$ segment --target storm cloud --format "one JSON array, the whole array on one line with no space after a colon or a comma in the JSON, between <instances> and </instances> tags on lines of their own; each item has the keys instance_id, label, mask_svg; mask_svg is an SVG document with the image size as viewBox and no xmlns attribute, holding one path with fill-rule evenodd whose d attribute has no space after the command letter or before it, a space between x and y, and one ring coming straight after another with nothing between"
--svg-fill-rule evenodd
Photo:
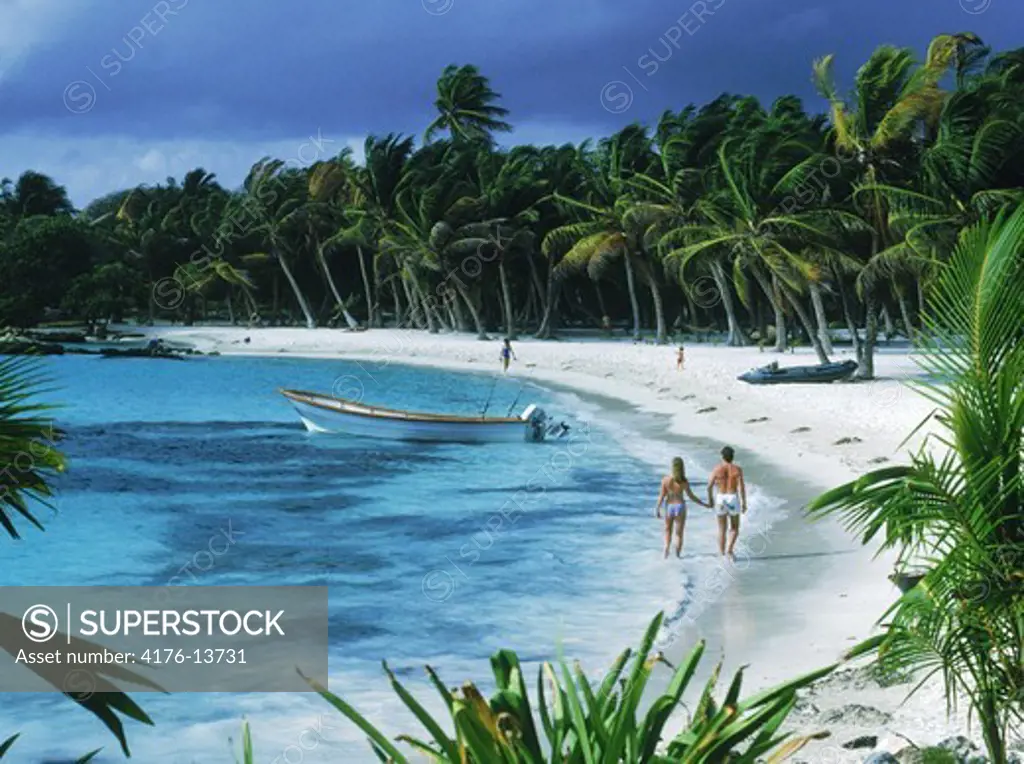
<instances>
[{"instance_id":1,"label":"storm cloud","mask_svg":"<svg viewBox=\"0 0 1024 764\"><path fill-rule=\"evenodd\" d=\"M836 53L838 77L846 83L873 48L885 42L920 49L939 32L974 31L999 50L1021 44L1010 32L1024 28L1024 7L1009 0L686 0L682 2L590 0L384 0L380 2L220 3L209 0L166 0L125 3L60 0L0 0L0 175L14 176L31 166L67 184L77 205L120 185L159 181L200 164L233 186L263 153L293 151L318 132L340 146L358 147L367 133L403 132L419 135L432 117L435 81L448 63L475 63L492 81L517 128L510 141L562 142L605 133L635 120L654 122L663 110L708 101L723 92L751 93L767 101L787 92L802 96L810 109L823 107L810 85L810 62L824 53Z\"/></svg>"}]
</instances>

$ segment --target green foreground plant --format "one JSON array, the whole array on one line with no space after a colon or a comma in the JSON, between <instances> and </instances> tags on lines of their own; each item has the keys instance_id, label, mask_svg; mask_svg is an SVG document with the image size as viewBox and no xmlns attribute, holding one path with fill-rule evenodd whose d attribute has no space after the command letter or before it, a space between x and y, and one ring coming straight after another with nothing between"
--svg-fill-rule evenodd
<instances>
[{"instance_id":1,"label":"green foreground plant","mask_svg":"<svg viewBox=\"0 0 1024 764\"><path fill-rule=\"evenodd\" d=\"M939 427L912 456L910 465L878 470L820 496L808 509L814 515L839 514L849 529L863 535L864 544L879 535L882 549L898 549L901 559L923 560L928 573L883 615L885 633L859 646L859 653L877 652L878 663L888 670L923 672L922 683L937 673L943 678L949 709L965 696L980 725L993 764L1008 762L1007 740L1012 726L1024 722L1024 433L1024 205L1013 212L963 230L951 261L941 269L926 319L919 364L928 377L917 386L938 407L933 418Z\"/></svg>"},{"instance_id":2,"label":"green foreground plant","mask_svg":"<svg viewBox=\"0 0 1024 764\"><path fill-rule=\"evenodd\" d=\"M571 670L565 662L543 664L538 671L535 701L532 705L519 657L510 650L500 650L490 658L496 689L488 701L472 681L451 691L428 665L426 672L449 712L446 720L433 717L396 677L385 662L383 668L395 692L427 732L426 738L403 734L396 739L433 761L448 764L540 764L546 762L597 764L668 762L689 764L781 762L813 740L828 736L826 732L800 737L779 730L796 702L796 691L831 673L835 664L741 700L743 669L737 670L721 702L714 697L722 664L715 666L683 731L659 750L669 718L678 707L697 670L706 646L702 640L675 670L664 692L656 698L644 697L655 665L668 663L660 653L652 653L652 646L664 619L660 612L651 622L638 649L623 651L599 684L591 683L578 664ZM371 748L381 761L404 764L410 760L389 738L347 702L313 680L306 679L319 694L366 735ZM243 763L254 761L248 723L243 728Z\"/></svg>"}]
</instances>

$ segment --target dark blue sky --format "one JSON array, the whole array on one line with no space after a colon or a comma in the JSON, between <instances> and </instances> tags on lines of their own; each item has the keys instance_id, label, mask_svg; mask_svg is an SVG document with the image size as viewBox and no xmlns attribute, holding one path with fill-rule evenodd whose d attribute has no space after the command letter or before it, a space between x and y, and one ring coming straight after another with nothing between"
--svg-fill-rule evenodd
<instances>
[{"instance_id":1,"label":"dark blue sky","mask_svg":"<svg viewBox=\"0 0 1024 764\"><path fill-rule=\"evenodd\" d=\"M816 110L823 106L810 87L810 62L817 56L833 51L843 85L878 43L904 44L920 50L939 32L974 31L998 50L1024 44L1024 4L1017 0L553 0L389 0L359 3L342 0L287 2L204 0L0 0L0 175L13 177L28 167L49 173L67 186L78 206L107 191L143 182L157 182L201 164L230 186L238 184L251 164L265 153L300 162L335 154L344 144L359 147L365 134L395 131L420 134L432 116L435 80L447 63L474 63L493 81L517 129L510 141L563 142L604 134L635 120L653 122L664 109L705 102L724 91L754 94L765 100L794 91Z\"/></svg>"}]
</instances>

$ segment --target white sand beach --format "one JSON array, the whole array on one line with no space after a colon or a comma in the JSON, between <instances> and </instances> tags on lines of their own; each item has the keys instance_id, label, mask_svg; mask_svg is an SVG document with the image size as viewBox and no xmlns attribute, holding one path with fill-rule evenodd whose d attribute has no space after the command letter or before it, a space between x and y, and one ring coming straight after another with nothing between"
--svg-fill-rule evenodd
<instances>
[{"instance_id":1,"label":"white sand beach","mask_svg":"<svg viewBox=\"0 0 1024 764\"><path fill-rule=\"evenodd\" d=\"M933 407L906 383L918 372L907 351L881 349L876 361L877 382L822 385L752 386L736 380L738 374L776 359L783 365L816 362L808 351L781 356L766 350L688 344L684 370L675 370L675 346L636 345L629 340L581 340L539 341L524 339L513 344L518 358L508 373L545 383L570 387L582 393L620 399L645 412L664 417L672 434L736 447L739 462L756 462L758 470L804 486L804 500L881 465L906 461L901 443L928 415ZM784 531L793 537L771 538L761 567L736 565L736 587L706 610L689 629L709 640L709 652L726 656L726 670L749 663L748 689L763 687L832 662L849 646L872 633L875 621L899 593L887 579L892 560L878 559L830 522L816 524L813 534L804 531L806 523L796 511ZM498 370L498 341L482 342L472 337L397 330L348 331L325 329L198 327L159 327L141 331L208 352L338 358L361 361L368 373L383 364L415 364L480 371ZM810 730L831 729L832 737L805 750L796 759L817 762L861 761L869 750L849 751L839 746L859 735L879 735L878 748L894 751L907 745L906 738L922 746L966 731L963 715L947 720L939 686L929 686L905 704L907 685L883 689L854 671L825 681L790 719ZM768 587L783 569L800 580L801 586L779 590ZM359 392L353 379L345 391L351 398ZM918 444L928 428L920 429L908 447ZM624 633L618 641L626 645L636 635ZM839 350L833 359L850 357Z\"/></svg>"}]
</instances>

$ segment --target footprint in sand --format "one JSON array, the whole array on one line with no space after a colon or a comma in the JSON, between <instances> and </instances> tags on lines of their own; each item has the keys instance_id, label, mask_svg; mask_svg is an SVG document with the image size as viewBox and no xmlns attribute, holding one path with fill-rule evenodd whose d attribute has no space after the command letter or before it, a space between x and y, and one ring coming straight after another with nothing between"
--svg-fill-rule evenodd
<instances>
[{"instance_id":1,"label":"footprint in sand","mask_svg":"<svg viewBox=\"0 0 1024 764\"><path fill-rule=\"evenodd\" d=\"M855 436L851 437L845 437L838 440L833 443L833 445L843 445L863 442L860 438Z\"/></svg>"},{"instance_id":2,"label":"footprint in sand","mask_svg":"<svg viewBox=\"0 0 1024 764\"><path fill-rule=\"evenodd\" d=\"M700 414L712 412L717 410L717 407L711 406L696 410L696 414Z\"/></svg>"},{"instance_id":3,"label":"footprint in sand","mask_svg":"<svg viewBox=\"0 0 1024 764\"><path fill-rule=\"evenodd\" d=\"M890 460L886 457L877 457L870 460L869 461L870 464L879 464L884 463Z\"/></svg>"},{"instance_id":4,"label":"footprint in sand","mask_svg":"<svg viewBox=\"0 0 1024 764\"><path fill-rule=\"evenodd\" d=\"M745 423L758 423L767 421L771 421L769 417L759 417L757 418L748 419Z\"/></svg>"},{"instance_id":5,"label":"footprint in sand","mask_svg":"<svg viewBox=\"0 0 1024 764\"><path fill-rule=\"evenodd\" d=\"M680 401L684 401L689 400L695 398L695 394L689 394L680 398Z\"/></svg>"},{"instance_id":6,"label":"footprint in sand","mask_svg":"<svg viewBox=\"0 0 1024 764\"><path fill-rule=\"evenodd\" d=\"M791 430L791 433L798 433L807 432L811 430L811 428L806 426L802 426Z\"/></svg>"}]
</instances>

